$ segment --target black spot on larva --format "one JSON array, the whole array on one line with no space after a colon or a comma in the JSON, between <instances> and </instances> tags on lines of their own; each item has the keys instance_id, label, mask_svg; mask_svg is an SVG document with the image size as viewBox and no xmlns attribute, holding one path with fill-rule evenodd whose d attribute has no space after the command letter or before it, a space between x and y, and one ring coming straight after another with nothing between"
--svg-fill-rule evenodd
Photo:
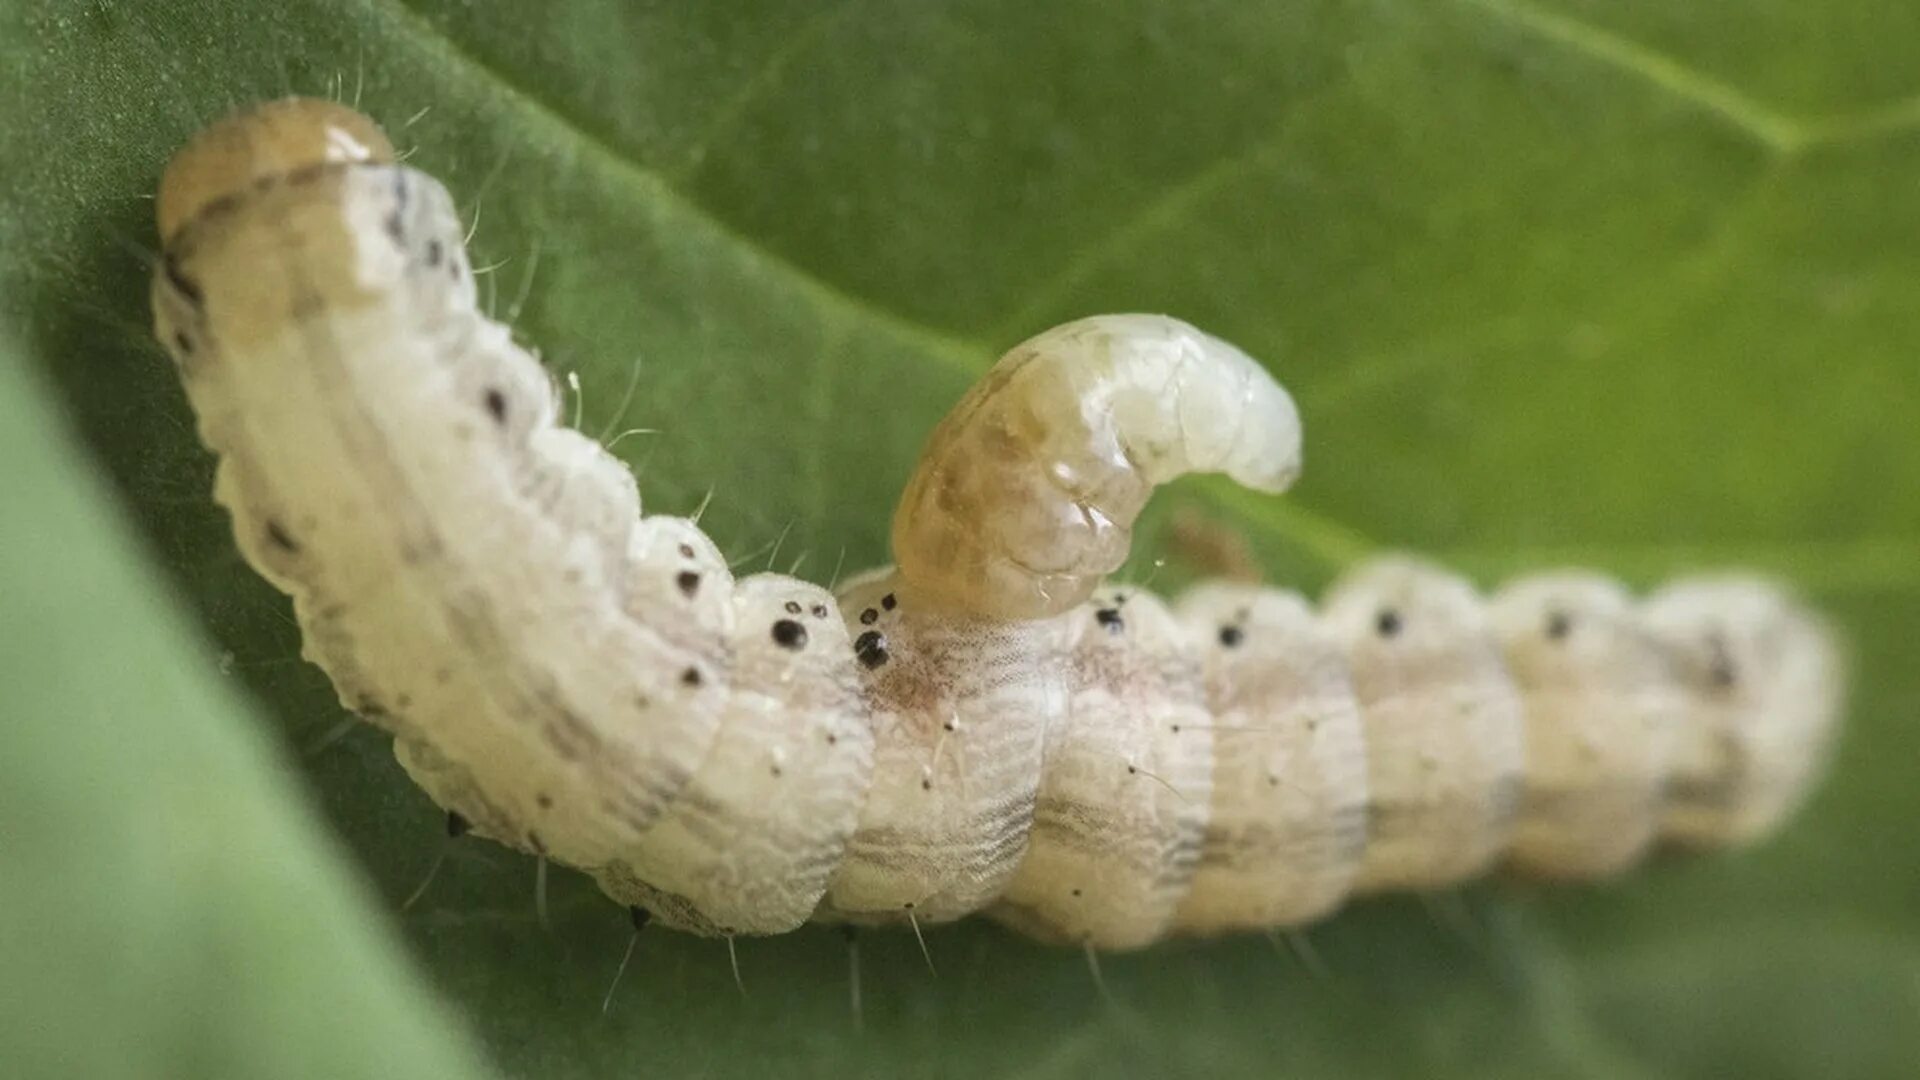
<instances>
[{"instance_id":1,"label":"black spot on larva","mask_svg":"<svg viewBox=\"0 0 1920 1080\"><path fill-rule=\"evenodd\" d=\"M681 592L689 598L696 596L701 580L701 575L693 571L682 571L677 575L676 582Z\"/></svg>"},{"instance_id":2,"label":"black spot on larva","mask_svg":"<svg viewBox=\"0 0 1920 1080\"><path fill-rule=\"evenodd\" d=\"M193 351L192 340L182 331L176 331L173 340L176 350L184 355L191 355Z\"/></svg>"},{"instance_id":3,"label":"black spot on larva","mask_svg":"<svg viewBox=\"0 0 1920 1080\"><path fill-rule=\"evenodd\" d=\"M829 616L830 612L829 608L824 604L820 604L816 603L810 607L810 613L817 619L825 619Z\"/></svg>"},{"instance_id":4,"label":"black spot on larva","mask_svg":"<svg viewBox=\"0 0 1920 1080\"><path fill-rule=\"evenodd\" d=\"M1241 627L1233 625L1226 625L1219 628L1218 639L1221 645L1226 648L1235 648L1242 644L1245 636Z\"/></svg>"},{"instance_id":5,"label":"black spot on larva","mask_svg":"<svg viewBox=\"0 0 1920 1080\"><path fill-rule=\"evenodd\" d=\"M830 745L837 745L839 740L837 734L830 732L826 734L826 742Z\"/></svg>"},{"instance_id":6,"label":"black spot on larva","mask_svg":"<svg viewBox=\"0 0 1920 1080\"><path fill-rule=\"evenodd\" d=\"M1077 898L1081 897L1083 894L1083 889L1075 887L1070 892L1071 896Z\"/></svg>"},{"instance_id":7,"label":"black spot on larva","mask_svg":"<svg viewBox=\"0 0 1920 1080\"><path fill-rule=\"evenodd\" d=\"M789 601L784 604L784 609L790 614L799 615L802 611L802 605L796 601Z\"/></svg>"},{"instance_id":8,"label":"black spot on larva","mask_svg":"<svg viewBox=\"0 0 1920 1080\"><path fill-rule=\"evenodd\" d=\"M1129 775L1136 775L1138 772L1137 766L1130 763L1125 766Z\"/></svg>"},{"instance_id":9,"label":"black spot on larva","mask_svg":"<svg viewBox=\"0 0 1920 1080\"><path fill-rule=\"evenodd\" d=\"M770 764L770 775L775 778L779 778L783 776L783 771L781 767L778 763Z\"/></svg>"},{"instance_id":10,"label":"black spot on larva","mask_svg":"<svg viewBox=\"0 0 1920 1080\"><path fill-rule=\"evenodd\" d=\"M265 530L268 540L275 546L291 554L297 554L300 549L300 545L279 521L269 518L265 523Z\"/></svg>"},{"instance_id":11,"label":"black spot on larva","mask_svg":"<svg viewBox=\"0 0 1920 1080\"><path fill-rule=\"evenodd\" d=\"M629 914L633 929L637 933L645 929L652 919L651 911L639 906L629 906Z\"/></svg>"},{"instance_id":12,"label":"black spot on larva","mask_svg":"<svg viewBox=\"0 0 1920 1080\"><path fill-rule=\"evenodd\" d=\"M875 669L887 662L889 658L885 637L881 632L869 630L861 634L853 643L857 658L869 669Z\"/></svg>"},{"instance_id":13,"label":"black spot on larva","mask_svg":"<svg viewBox=\"0 0 1920 1080\"><path fill-rule=\"evenodd\" d=\"M353 711L365 719L372 720L389 717L391 715L384 704L371 696L363 696L353 705Z\"/></svg>"},{"instance_id":14,"label":"black spot on larva","mask_svg":"<svg viewBox=\"0 0 1920 1080\"><path fill-rule=\"evenodd\" d=\"M483 399L486 409L496 422L504 425L507 418L508 403L505 394L497 388L488 388L485 392Z\"/></svg>"},{"instance_id":15,"label":"black spot on larva","mask_svg":"<svg viewBox=\"0 0 1920 1080\"><path fill-rule=\"evenodd\" d=\"M1112 634L1120 634L1125 630L1124 622L1117 608L1100 608L1095 613L1096 621Z\"/></svg>"},{"instance_id":16,"label":"black spot on larva","mask_svg":"<svg viewBox=\"0 0 1920 1080\"><path fill-rule=\"evenodd\" d=\"M915 906L914 902L908 902L904 903L903 908L907 910L912 910Z\"/></svg>"},{"instance_id":17,"label":"black spot on larva","mask_svg":"<svg viewBox=\"0 0 1920 1080\"><path fill-rule=\"evenodd\" d=\"M552 797L548 794L539 792L536 796L536 803L542 809L551 809L554 804Z\"/></svg>"},{"instance_id":18,"label":"black spot on larva","mask_svg":"<svg viewBox=\"0 0 1920 1080\"><path fill-rule=\"evenodd\" d=\"M1395 609L1387 608L1382 610L1377 614L1375 622L1376 630L1380 636L1389 638L1397 636L1403 628L1403 622L1401 614Z\"/></svg>"},{"instance_id":19,"label":"black spot on larva","mask_svg":"<svg viewBox=\"0 0 1920 1080\"><path fill-rule=\"evenodd\" d=\"M438 267L444 254L444 247L440 239L434 239L429 242L426 250L425 259L426 265L430 268Z\"/></svg>"},{"instance_id":20,"label":"black spot on larva","mask_svg":"<svg viewBox=\"0 0 1920 1080\"><path fill-rule=\"evenodd\" d=\"M893 611L897 606L897 599L894 593L888 593L883 596L881 600L881 607L887 611Z\"/></svg>"},{"instance_id":21,"label":"black spot on larva","mask_svg":"<svg viewBox=\"0 0 1920 1080\"><path fill-rule=\"evenodd\" d=\"M453 811L449 811L446 817L445 828L448 838L458 839L470 831L471 823L460 813Z\"/></svg>"},{"instance_id":22,"label":"black spot on larva","mask_svg":"<svg viewBox=\"0 0 1920 1080\"><path fill-rule=\"evenodd\" d=\"M771 636L776 643L785 648L796 651L803 649L808 641L808 632L800 623L790 619L782 619L772 623Z\"/></svg>"},{"instance_id":23,"label":"black spot on larva","mask_svg":"<svg viewBox=\"0 0 1920 1080\"><path fill-rule=\"evenodd\" d=\"M703 683L703 677L698 668L689 666L682 672L681 679L682 684L691 687L700 687Z\"/></svg>"},{"instance_id":24,"label":"black spot on larva","mask_svg":"<svg viewBox=\"0 0 1920 1080\"><path fill-rule=\"evenodd\" d=\"M404 222L400 213L396 211L386 219L385 227L388 234L396 243L403 243L405 238Z\"/></svg>"},{"instance_id":25,"label":"black spot on larva","mask_svg":"<svg viewBox=\"0 0 1920 1080\"><path fill-rule=\"evenodd\" d=\"M870 607L863 610L859 618L861 624L867 626L873 625L877 620L879 616L879 612L875 609Z\"/></svg>"},{"instance_id":26,"label":"black spot on larva","mask_svg":"<svg viewBox=\"0 0 1920 1080\"><path fill-rule=\"evenodd\" d=\"M678 552L683 558L692 559L695 557L695 552L692 546L682 542L678 547Z\"/></svg>"},{"instance_id":27,"label":"black spot on larva","mask_svg":"<svg viewBox=\"0 0 1920 1080\"><path fill-rule=\"evenodd\" d=\"M1545 631L1549 638L1555 640L1564 640L1569 637L1572 631L1573 625L1571 616L1562 611L1553 611L1547 616Z\"/></svg>"},{"instance_id":28,"label":"black spot on larva","mask_svg":"<svg viewBox=\"0 0 1920 1080\"><path fill-rule=\"evenodd\" d=\"M544 857L547 853L547 849L544 843L537 833L530 830L525 834L529 845L536 854Z\"/></svg>"},{"instance_id":29,"label":"black spot on larva","mask_svg":"<svg viewBox=\"0 0 1920 1080\"><path fill-rule=\"evenodd\" d=\"M923 777L921 783L923 791L932 791L933 785L931 778Z\"/></svg>"},{"instance_id":30,"label":"black spot on larva","mask_svg":"<svg viewBox=\"0 0 1920 1080\"><path fill-rule=\"evenodd\" d=\"M169 255L162 260L163 271L170 284L190 303L197 308L204 304L204 295L198 284L186 275L181 269L175 256Z\"/></svg>"},{"instance_id":31,"label":"black spot on larva","mask_svg":"<svg viewBox=\"0 0 1920 1080\"><path fill-rule=\"evenodd\" d=\"M449 273L451 278L457 282L461 278L464 268L462 258L456 253L449 261Z\"/></svg>"}]
</instances>

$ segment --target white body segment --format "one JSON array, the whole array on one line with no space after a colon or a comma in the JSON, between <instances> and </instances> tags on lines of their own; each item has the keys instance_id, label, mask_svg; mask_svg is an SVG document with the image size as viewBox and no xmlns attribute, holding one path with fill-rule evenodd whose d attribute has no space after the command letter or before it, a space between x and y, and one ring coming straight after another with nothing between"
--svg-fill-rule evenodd
<instances>
[{"instance_id":1,"label":"white body segment","mask_svg":"<svg viewBox=\"0 0 1920 1080\"><path fill-rule=\"evenodd\" d=\"M1643 606L1645 623L1671 659L1685 701L1662 825L1663 836L1686 847L1715 848L1751 841L1774 830L1801 803L1826 766L1844 705L1844 663L1826 625L1771 583L1744 577L1719 576L1680 580L1656 594Z\"/></svg>"},{"instance_id":2,"label":"white body segment","mask_svg":"<svg viewBox=\"0 0 1920 1080\"><path fill-rule=\"evenodd\" d=\"M1036 811L1026 857L990 913L1007 924L1043 940L1113 949L1141 947L1164 937L1198 864L1208 816L1215 743L1199 665L1179 623L1156 597L1125 588L1105 587L1059 622L1068 677L1068 708L1049 725Z\"/></svg>"},{"instance_id":3,"label":"white body segment","mask_svg":"<svg viewBox=\"0 0 1920 1080\"><path fill-rule=\"evenodd\" d=\"M1635 600L1617 583L1588 572L1566 572L1522 578L1504 587L1491 602L1492 623L1524 705L1526 755L1522 798L1508 863L1520 873L1545 878L1587 879L1614 875L1636 863L1657 837L1682 703L1666 655L1641 624Z\"/></svg>"},{"instance_id":4,"label":"white body segment","mask_svg":"<svg viewBox=\"0 0 1920 1080\"><path fill-rule=\"evenodd\" d=\"M860 704L850 645L831 596L817 586L781 575L763 574L740 580L734 591L733 667L728 700L714 747L666 814L625 859L596 874L605 890L623 903L647 909L666 925L715 936L782 933L797 928L811 916L846 850L871 780L873 735Z\"/></svg>"},{"instance_id":5,"label":"white body segment","mask_svg":"<svg viewBox=\"0 0 1920 1080\"><path fill-rule=\"evenodd\" d=\"M1824 764L1844 697L1838 652L1820 622L1771 584L1746 577L1681 582L1641 606L1590 574L1517 582L1488 609L1464 581L1413 560L1384 560L1347 577L1318 616L1295 594L1243 585L1202 585L1170 610L1140 589L1097 585L1125 557L1134 518L1154 486L1184 472L1216 470L1263 491L1285 488L1300 468L1300 421L1284 389L1237 348L1166 316L1094 316L1039 335L1010 352L936 430L893 523L898 564L827 592L779 574L734 579L715 544L688 519L644 516L633 474L592 439L559 427L551 383L535 358L478 311L452 200L432 178L399 165L373 123L333 103L289 99L223 120L174 158L157 198L165 254L153 283L154 319L218 465L215 488L247 561L292 598L309 658L328 673L346 706L394 735L398 759L454 825L594 875L608 895L684 930L715 936L780 933L806 921L931 924L983 911L1046 941L1131 949L1168 935L1302 924L1331 910L1352 890L1447 888L1507 857L1529 874L1589 878L1623 870L1658 836L1690 846L1722 846L1764 836L1799 803Z\"/></svg>"},{"instance_id":6,"label":"white body segment","mask_svg":"<svg viewBox=\"0 0 1920 1080\"><path fill-rule=\"evenodd\" d=\"M1065 708L1066 688L1052 626L1045 622L1006 622L950 615L923 605L896 573L881 570L844 586L839 597L862 675L864 702L876 735L873 777L859 825L820 911L822 919L865 924L950 921L984 908L1003 892L1024 853L1032 821L1048 724Z\"/></svg>"},{"instance_id":7,"label":"white body segment","mask_svg":"<svg viewBox=\"0 0 1920 1080\"><path fill-rule=\"evenodd\" d=\"M1307 923L1333 910L1348 895L1365 849L1369 782L1362 720L1343 648L1325 632L1308 604L1296 594L1244 585L1210 584L1183 594L1176 609L1206 661L1206 683L1216 751L1212 802L1200 864L1178 914L1179 931L1206 934Z\"/></svg>"},{"instance_id":8,"label":"white body segment","mask_svg":"<svg viewBox=\"0 0 1920 1080\"><path fill-rule=\"evenodd\" d=\"M1387 557L1357 569L1338 582L1323 603L1326 625L1347 649L1362 716L1368 763L1368 840L1356 887L1360 891L1440 889L1482 874L1503 852L1512 828L1524 763L1523 723L1519 697L1503 663L1480 598L1466 581L1417 560Z\"/></svg>"}]
</instances>

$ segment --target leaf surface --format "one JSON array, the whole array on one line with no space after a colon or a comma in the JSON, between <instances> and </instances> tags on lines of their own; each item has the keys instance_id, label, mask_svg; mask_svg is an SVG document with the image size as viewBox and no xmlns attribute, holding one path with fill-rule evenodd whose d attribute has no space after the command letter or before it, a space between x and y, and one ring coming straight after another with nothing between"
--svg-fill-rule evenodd
<instances>
[{"instance_id":1,"label":"leaf surface","mask_svg":"<svg viewBox=\"0 0 1920 1080\"><path fill-rule=\"evenodd\" d=\"M1381 546L1434 551L1489 583L1520 570L1579 561L1643 584L1701 565L1752 565L1795 581L1839 620L1856 650L1856 700L1833 780L1783 838L1751 854L1656 866L1614 887L1553 892L1490 884L1454 898L1365 902L1312 933L1324 981L1255 937L1104 958L1105 1004L1079 955L1038 949L977 923L931 932L937 980L908 936L861 939L865 1030L849 1018L847 948L831 930L738 944L743 1000L722 945L658 933L641 940L609 1016L599 1003L628 940L623 916L579 878L554 876L551 932L535 921L532 863L485 846L458 847L427 899L399 920L414 954L507 1071L523 1075L991 1075L1882 1076L1920 1060L1920 860L1912 732L1920 675L1907 654L1920 626L1920 199L1920 11L1873 3L1681 8L1649 2L972 2L944 5L580 1L561 5L373 0L36 7L5 11L0 286L26 362L50 377L120 502L213 641L196 662L227 665L289 750L317 743L342 717L324 678L301 662L285 603L238 561L173 375L146 334L144 249L154 244L147 198L168 153L228 106L295 91L358 99L480 218L475 244L500 314L580 386L580 421L637 466L650 510L686 513L712 493L705 524L731 555L825 578L881 560L890 506L930 425L1000 350L1052 323L1096 310L1166 310L1261 356L1298 395L1308 431L1308 478L1283 502L1190 482L1158 499L1142 532L1139 573L1171 587L1191 576L1162 528L1182 508L1245 532L1275 580L1316 589L1351 560ZM363 730L303 760L310 784L281 783L282 800L314 798L395 908L439 850L437 815ZM101 800L92 828L109 829L126 811Z\"/></svg>"}]
</instances>

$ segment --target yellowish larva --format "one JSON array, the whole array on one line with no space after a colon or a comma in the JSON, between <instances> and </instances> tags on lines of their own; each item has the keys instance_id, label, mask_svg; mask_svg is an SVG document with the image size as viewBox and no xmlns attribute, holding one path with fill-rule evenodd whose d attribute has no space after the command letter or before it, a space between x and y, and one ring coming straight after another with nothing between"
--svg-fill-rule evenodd
<instances>
[{"instance_id":1,"label":"yellowish larva","mask_svg":"<svg viewBox=\"0 0 1920 1080\"><path fill-rule=\"evenodd\" d=\"M1465 581L1420 561L1396 557L1355 569L1316 612L1296 594L1247 584L1204 584L1170 607L1145 592L1101 583L1126 555L1132 523L1154 486L1188 471L1217 471L1264 492L1285 489L1300 469L1300 422L1287 392L1240 350L1165 316L1100 315L1048 331L1013 349L937 428L904 495L891 531L897 565L855 577L836 595L780 574L736 579L694 521L645 515L632 474L596 442L560 426L550 380L504 328L479 314L452 200L432 177L400 165L373 123L333 103L288 99L248 110L209 128L170 164L157 203L165 253L152 289L157 333L178 367L205 442L220 458L215 491L248 561L293 598L309 658L329 673L346 706L394 734L396 754L425 792L474 832L594 875L608 894L673 926L708 935L781 933L809 921L938 923L983 911L1040 939L1100 948L1137 948L1171 934L1296 925L1331 911L1353 890L1446 888L1506 860L1528 874L1593 879L1630 866L1656 837L1701 847L1746 842L1776 827L1816 778L1842 705L1840 665L1821 623L1772 584L1745 578L1682 582L1642 605L1594 574L1516 582L1486 604Z\"/></svg>"}]
</instances>

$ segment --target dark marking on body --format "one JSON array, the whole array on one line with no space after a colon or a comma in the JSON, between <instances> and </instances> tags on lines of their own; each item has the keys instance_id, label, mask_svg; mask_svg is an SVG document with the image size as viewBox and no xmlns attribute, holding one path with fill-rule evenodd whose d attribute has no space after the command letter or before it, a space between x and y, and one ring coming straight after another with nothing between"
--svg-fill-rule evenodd
<instances>
[{"instance_id":1,"label":"dark marking on body","mask_svg":"<svg viewBox=\"0 0 1920 1080\"><path fill-rule=\"evenodd\" d=\"M170 284L192 305L197 309L204 305L204 295L198 284L184 273L175 255L169 254L162 259L163 272Z\"/></svg>"},{"instance_id":2,"label":"dark marking on body","mask_svg":"<svg viewBox=\"0 0 1920 1080\"><path fill-rule=\"evenodd\" d=\"M696 688L703 685L704 679L698 667L689 666L682 672L680 681L686 686Z\"/></svg>"},{"instance_id":3,"label":"dark marking on body","mask_svg":"<svg viewBox=\"0 0 1920 1080\"><path fill-rule=\"evenodd\" d=\"M270 518L265 521L265 530L267 538L273 545L290 554L298 554L301 546L278 520Z\"/></svg>"},{"instance_id":4,"label":"dark marking on body","mask_svg":"<svg viewBox=\"0 0 1920 1080\"><path fill-rule=\"evenodd\" d=\"M1244 642L1245 634L1241 627L1233 625L1225 625L1220 628L1218 638L1221 645L1226 648L1236 648Z\"/></svg>"},{"instance_id":5,"label":"dark marking on body","mask_svg":"<svg viewBox=\"0 0 1920 1080\"><path fill-rule=\"evenodd\" d=\"M1381 637L1391 638L1397 636L1403 628L1403 622L1401 614L1397 610L1390 608L1380 610L1376 617L1375 624L1377 632Z\"/></svg>"},{"instance_id":6,"label":"dark marking on body","mask_svg":"<svg viewBox=\"0 0 1920 1080\"><path fill-rule=\"evenodd\" d=\"M485 392L483 399L486 409L497 423L504 425L506 421L508 404L505 394L499 388L488 388Z\"/></svg>"},{"instance_id":7,"label":"dark marking on body","mask_svg":"<svg viewBox=\"0 0 1920 1080\"><path fill-rule=\"evenodd\" d=\"M890 657L885 636L881 632L869 630L863 633L855 640L854 647L856 656L864 666L870 669L876 669L886 663Z\"/></svg>"},{"instance_id":8,"label":"dark marking on body","mask_svg":"<svg viewBox=\"0 0 1920 1080\"><path fill-rule=\"evenodd\" d=\"M773 623L771 629L772 639L781 646L790 650L798 651L804 648L808 640L807 630L800 623L790 619L781 619Z\"/></svg>"},{"instance_id":9,"label":"dark marking on body","mask_svg":"<svg viewBox=\"0 0 1920 1080\"><path fill-rule=\"evenodd\" d=\"M689 598L695 597L700 585L701 575L693 571L681 571L676 578L677 586L682 593Z\"/></svg>"},{"instance_id":10,"label":"dark marking on body","mask_svg":"<svg viewBox=\"0 0 1920 1080\"><path fill-rule=\"evenodd\" d=\"M1125 626L1122 616L1117 608L1102 608L1095 611L1096 621L1111 634L1117 635L1124 632Z\"/></svg>"}]
</instances>

